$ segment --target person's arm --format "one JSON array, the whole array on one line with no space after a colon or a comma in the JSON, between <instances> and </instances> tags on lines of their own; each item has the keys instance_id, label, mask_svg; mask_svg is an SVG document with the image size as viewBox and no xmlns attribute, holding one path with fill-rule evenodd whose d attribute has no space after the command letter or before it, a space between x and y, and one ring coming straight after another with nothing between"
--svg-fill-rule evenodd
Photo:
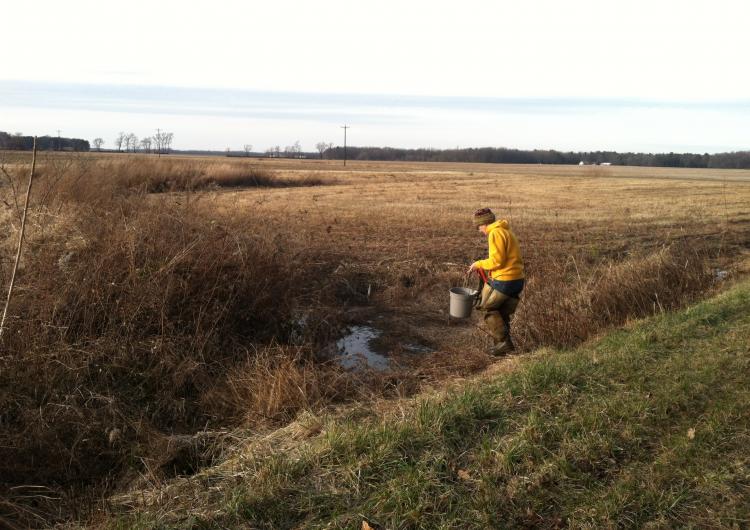
<instances>
[{"instance_id":1,"label":"person's arm","mask_svg":"<svg viewBox=\"0 0 750 530\"><path fill-rule=\"evenodd\" d=\"M489 255L487 259L475 261L472 265L472 269L481 268L490 271L501 267L505 260L506 237L500 230L494 230L490 235L488 239L488 245Z\"/></svg>"}]
</instances>

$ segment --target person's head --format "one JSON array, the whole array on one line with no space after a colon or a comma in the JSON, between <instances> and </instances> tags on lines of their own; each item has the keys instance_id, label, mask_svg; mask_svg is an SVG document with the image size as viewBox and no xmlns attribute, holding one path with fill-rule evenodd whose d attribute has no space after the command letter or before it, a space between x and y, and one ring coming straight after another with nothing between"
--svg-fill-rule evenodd
<instances>
[{"instance_id":1,"label":"person's head","mask_svg":"<svg viewBox=\"0 0 750 530\"><path fill-rule=\"evenodd\" d=\"M496 218L494 213L488 208L482 208L475 211L472 218L474 224L480 232L486 235L487 233L487 226L495 222Z\"/></svg>"}]
</instances>

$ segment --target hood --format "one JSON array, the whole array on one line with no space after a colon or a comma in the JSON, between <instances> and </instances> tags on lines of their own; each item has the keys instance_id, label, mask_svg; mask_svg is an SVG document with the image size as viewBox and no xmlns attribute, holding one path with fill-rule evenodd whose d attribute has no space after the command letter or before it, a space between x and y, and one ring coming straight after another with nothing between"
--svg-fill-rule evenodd
<instances>
[{"instance_id":1,"label":"hood","mask_svg":"<svg viewBox=\"0 0 750 530\"><path fill-rule=\"evenodd\" d=\"M509 224L507 220L498 220L488 225L487 230L488 235L490 233L497 228L507 229L509 228Z\"/></svg>"}]
</instances>

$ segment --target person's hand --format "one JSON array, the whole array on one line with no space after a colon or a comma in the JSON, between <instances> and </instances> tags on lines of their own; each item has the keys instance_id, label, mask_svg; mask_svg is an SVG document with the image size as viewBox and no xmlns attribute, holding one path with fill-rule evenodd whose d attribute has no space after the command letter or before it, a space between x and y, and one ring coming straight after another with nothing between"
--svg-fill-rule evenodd
<instances>
[{"instance_id":1,"label":"person's hand","mask_svg":"<svg viewBox=\"0 0 750 530\"><path fill-rule=\"evenodd\" d=\"M471 275L477 268L475 263L472 263L467 271L467 275Z\"/></svg>"}]
</instances>

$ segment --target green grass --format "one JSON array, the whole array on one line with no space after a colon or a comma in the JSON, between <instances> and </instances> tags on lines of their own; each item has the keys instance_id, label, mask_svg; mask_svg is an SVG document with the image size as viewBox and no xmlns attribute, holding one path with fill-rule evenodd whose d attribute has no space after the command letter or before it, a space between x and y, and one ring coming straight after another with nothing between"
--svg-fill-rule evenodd
<instances>
[{"instance_id":1,"label":"green grass","mask_svg":"<svg viewBox=\"0 0 750 530\"><path fill-rule=\"evenodd\" d=\"M652 318L571 351L541 351L527 357L516 371L466 383L466 387L414 401L403 414L376 415L357 412L328 422L322 435L275 454L252 456L242 464L242 477L224 488L220 501L199 518L158 517L171 527L332 528L359 528L365 519L374 527L392 528L621 527L748 527L750 516L750 283L746 283L682 312ZM116 525L154 527L157 516L141 513L137 519L120 518Z\"/></svg>"}]
</instances>

